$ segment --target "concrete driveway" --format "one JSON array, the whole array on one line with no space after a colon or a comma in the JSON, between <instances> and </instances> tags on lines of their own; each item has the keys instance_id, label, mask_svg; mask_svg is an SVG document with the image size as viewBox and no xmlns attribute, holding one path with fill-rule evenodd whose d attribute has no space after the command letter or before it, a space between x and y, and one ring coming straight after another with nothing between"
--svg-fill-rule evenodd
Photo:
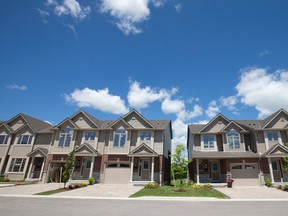
<instances>
[{"instance_id":1,"label":"concrete driveway","mask_svg":"<svg viewBox=\"0 0 288 216\"><path fill-rule=\"evenodd\" d=\"M128 184L119 184L115 185L111 184L96 184L94 185L93 185L82 188L71 190L63 193L59 193L51 196L63 197L67 196L76 197L104 197L123 198L127 198L131 195L143 188L143 186L136 186Z\"/></svg>"},{"instance_id":2,"label":"concrete driveway","mask_svg":"<svg viewBox=\"0 0 288 216\"><path fill-rule=\"evenodd\" d=\"M283 191L275 188L269 188L264 186L260 187L258 186L254 186L256 187L240 187L226 188L228 187L222 188L214 188L217 190L227 195L232 199L287 199L288 202L288 192Z\"/></svg>"},{"instance_id":3,"label":"concrete driveway","mask_svg":"<svg viewBox=\"0 0 288 216\"><path fill-rule=\"evenodd\" d=\"M44 184L38 183L40 184L31 184L25 185L11 186L0 187L0 195L31 195L42 192L50 190L58 189L60 186L60 184L58 183L54 183ZM63 183L62 186L63 188ZM0 185L1 186L1 183Z\"/></svg>"}]
</instances>

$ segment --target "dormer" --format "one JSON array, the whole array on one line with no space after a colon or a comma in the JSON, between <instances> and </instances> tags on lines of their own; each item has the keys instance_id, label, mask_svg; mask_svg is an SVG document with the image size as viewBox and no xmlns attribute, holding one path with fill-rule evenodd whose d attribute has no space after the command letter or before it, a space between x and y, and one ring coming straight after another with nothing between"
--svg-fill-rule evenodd
<instances>
[{"instance_id":1,"label":"dormer","mask_svg":"<svg viewBox=\"0 0 288 216\"><path fill-rule=\"evenodd\" d=\"M221 131L225 126L229 124L230 120L226 118L226 117L221 114L218 114L218 115L205 125L199 132L200 133L217 133Z\"/></svg>"}]
</instances>

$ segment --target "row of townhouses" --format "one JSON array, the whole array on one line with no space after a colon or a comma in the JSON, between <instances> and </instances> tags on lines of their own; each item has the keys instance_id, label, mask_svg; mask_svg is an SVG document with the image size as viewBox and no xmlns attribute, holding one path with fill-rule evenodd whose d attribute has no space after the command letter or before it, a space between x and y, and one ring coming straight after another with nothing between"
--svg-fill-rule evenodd
<instances>
[{"instance_id":1,"label":"row of townhouses","mask_svg":"<svg viewBox=\"0 0 288 216\"><path fill-rule=\"evenodd\" d=\"M68 155L74 148L75 152L75 164L71 180L86 180L92 176L97 182L112 184L142 183L154 181L162 184L170 182L171 147L172 133L171 121L165 120L148 120L135 110L131 111L117 120L99 120L82 109L70 117L65 119L56 126L51 125L45 122L20 113L8 121L0 122L0 175L12 180L21 179L46 182L60 182L61 174ZM283 172L283 157L288 156L288 112L282 109L263 120L230 120L220 113L207 124L193 124L188 126L187 144L188 150L188 158L193 161L189 164L189 174L191 179L198 183L216 183L225 182L229 178L233 179L235 185L263 185L266 178L270 178L272 182L288 182L288 175Z\"/></svg>"},{"instance_id":2,"label":"row of townhouses","mask_svg":"<svg viewBox=\"0 0 288 216\"><path fill-rule=\"evenodd\" d=\"M68 155L74 148L75 152L75 165L72 176L72 180L86 180L92 176L97 182L114 184L115 183L144 182L155 181L163 184L170 180L170 160L172 133L171 122L164 120L147 120L135 110L131 111L117 120L107 121L101 121L83 110L80 110L72 116L65 119L57 125L53 126L45 122L23 114L19 114L7 121L0 122L0 174L12 180L24 179L28 181L59 182L61 178L61 172L65 164Z\"/></svg>"},{"instance_id":3,"label":"row of townhouses","mask_svg":"<svg viewBox=\"0 0 288 216\"><path fill-rule=\"evenodd\" d=\"M283 172L283 157L288 156L288 112L282 109L262 120L231 120L220 114L204 125L198 124L193 124L188 126L188 131L187 142L189 158L193 160L189 168L190 178L198 183L217 182L224 182L229 178L233 179L235 185L265 185L265 178L270 178L272 183L281 182L288 182L288 174Z\"/></svg>"}]
</instances>

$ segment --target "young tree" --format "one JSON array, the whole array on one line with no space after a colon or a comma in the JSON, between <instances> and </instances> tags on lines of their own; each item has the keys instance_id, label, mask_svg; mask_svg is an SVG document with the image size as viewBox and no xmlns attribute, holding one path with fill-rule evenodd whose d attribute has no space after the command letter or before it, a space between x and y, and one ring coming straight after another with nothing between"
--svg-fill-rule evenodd
<instances>
[{"instance_id":1,"label":"young tree","mask_svg":"<svg viewBox=\"0 0 288 216\"><path fill-rule=\"evenodd\" d=\"M284 173L288 173L288 157L283 157L283 169Z\"/></svg>"},{"instance_id":2,"label":"young tree","mask_svg":"<svg viewBox=\"0 0 288 216\"><path fill-rule=\"evenodd\" d=\"M182 180L187 178L188 162L188 158L187 160L184 156L183 158L183 153L186 149L183 145L179 144L176 147L175 154L172 154L172 162L171 169L174 180L176 179L180 179L182 183Z\"/></svg>"},{"instance_id":3,"label":"young tree","mask_svg":"<svg viewBox=\"0 0 288 216\"><path fill-rule=\"evenodd\" d=\"M70 152L67 159L64 167L63 175L64 189L66 185L66 184L69 180L71 177L72 172L74 167L74 163L75 157L74 159L75 151L76 150L74 150Z\"/></svg>"}]
</instances>

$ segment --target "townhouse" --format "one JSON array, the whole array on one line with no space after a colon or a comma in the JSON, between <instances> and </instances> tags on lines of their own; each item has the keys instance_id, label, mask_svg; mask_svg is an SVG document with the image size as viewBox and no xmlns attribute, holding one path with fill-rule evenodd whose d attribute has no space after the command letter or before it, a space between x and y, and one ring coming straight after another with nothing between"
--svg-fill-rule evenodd
<instances>
[{"instance_id":1,"label":"townhouse","mask_svg":"<svg viewBox=\"0 0 288 216\"><path fill-rule=\"evenodd\" d=\"M245 185L265 185L265 178L270 178L272 183L283 182L288 182L288 174L283 172L283 157L288 156L288 113L283 109L279 110L263 120L231 120L220 114L206 124L192 124L188 126L187 145L188 149L188 157L192 162L189 167L189 174L191 179L198 183L226 182L226 179L231 178L234 180L234 184L238 186Z\"/></svg>"},{"instance_id":2,"label":"townhouse","mask_svg":"<svg viewBox=\"0 0 288 216\"><path fill-rule=\"evenodd\" d=\"M107 120L103 121L96 118L83 110L80 110L70 117L65 119L57 125L53 126L47 123L28 116L23 114L19 114L10 120L0 123L0 174L11 179L23 179L32 181L36 180L44 182L59 182L68 154L75 149L75 164L72 176L72 180L86 180L92 176L98 182L110 184L144 183L153 181L163 184L170 181L170 160L172 133L171 122L167 120L148 120L135 110L131 111L117 120Z\"/></svg>"}]
</instances>

